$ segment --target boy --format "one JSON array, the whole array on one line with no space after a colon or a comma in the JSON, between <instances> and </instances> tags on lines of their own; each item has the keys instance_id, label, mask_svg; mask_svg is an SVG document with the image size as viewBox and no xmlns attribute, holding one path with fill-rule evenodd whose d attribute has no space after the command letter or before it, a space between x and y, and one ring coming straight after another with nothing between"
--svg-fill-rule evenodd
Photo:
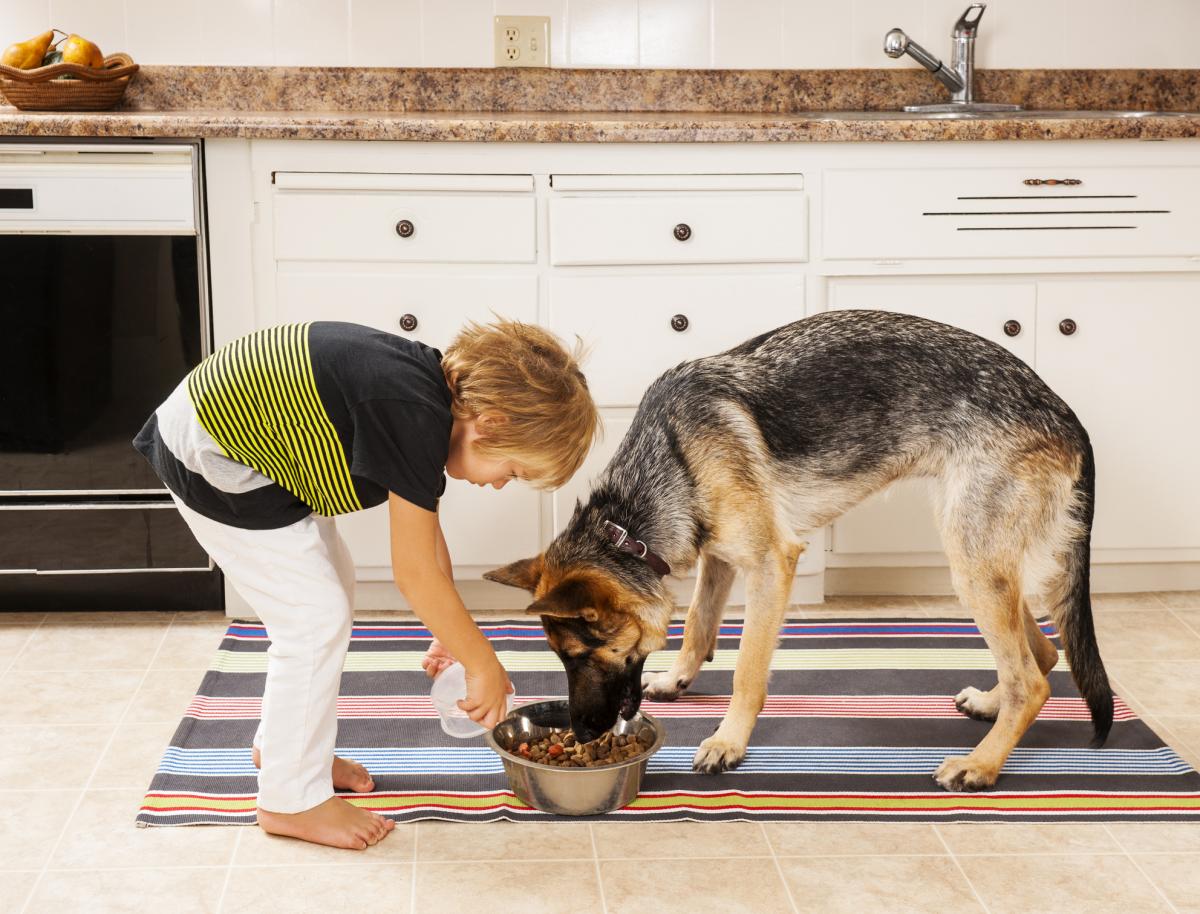
<instances>
[{"instance_id":1,"label":"boy","mask_svg":"<svg viewBox=\"0 0 1200 914\"><path fill-rule=\"evenodd\" d=\"M563 484L581 465L600 421L575 357L541 327L501 320L489 325L468 324L443 354L416 341L355 324L327 322L287 325L256 332L220 348L192 371L150 418L133 443L163 480L196 538L262 620L271 641L261 723L254 740L254 763L259 766L258 823L265 831L357 850L379 842L395 824L333 795L334 788L366 793L375 787L367 770L352 761L334 757L337 693L351 630L354 566L332 517L389 502L393 577L411 607L433 634L441 650L459 658L467 669L468 695L460 705L476 722L490 727L504 716L510 683L494 652L465 609L452 583L451 562L436 512L446 475L499 489L516 477L547 488Z\"/></svg>"}]
</instances>

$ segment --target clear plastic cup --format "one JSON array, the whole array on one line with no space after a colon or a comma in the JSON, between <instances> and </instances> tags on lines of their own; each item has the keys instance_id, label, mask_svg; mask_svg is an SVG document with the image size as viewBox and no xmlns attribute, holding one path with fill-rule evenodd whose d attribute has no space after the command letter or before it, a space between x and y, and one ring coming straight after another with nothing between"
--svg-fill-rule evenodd
<instances>
[{"instance_id":1,"label":"clear plastic cup","mask_svg":"<svg viewBox=\"0 0 1200 914\"><path fill-rule=\"evenodd\" d=\"M458 707L457 701L467 697L466 670L460 662L454 662L435 677L431 690L431 700L439 715L442 729L447 735L462 739L476 737L486 732L487 728L470 719L466 713ZM514 705L514 696L510 694L507 700L507 707L510 712Z\"/></svg>"}]
</instances>

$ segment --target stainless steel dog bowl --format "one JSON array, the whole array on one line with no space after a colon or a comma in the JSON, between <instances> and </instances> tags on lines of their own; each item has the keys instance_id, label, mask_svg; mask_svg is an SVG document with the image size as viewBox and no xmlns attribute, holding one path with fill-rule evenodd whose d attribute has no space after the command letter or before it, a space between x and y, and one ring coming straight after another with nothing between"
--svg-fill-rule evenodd
<instances>
[{"instance_id":1,"label":"stainless steel dog bowl","mask_svg":"<svg viewBox=\"0 0 1200 914\"><path fill-rule=\"evenodd\" d=\"M570 728L568 703L565 699L532 703L517 708L486 735L487 742L502 759L510 786L518 798L534 808L553 814L576 816L601 814L627 805L637 797L649 758L665 743L665 732L661 724L649 715L638 713L630 720L619 719L612 731L618 735L635 735L650 747L640 755L621 763L595 768L558 768L533 762L512 752L520 743L545 737L553 727Z\"/></svg>"}]
</instances>

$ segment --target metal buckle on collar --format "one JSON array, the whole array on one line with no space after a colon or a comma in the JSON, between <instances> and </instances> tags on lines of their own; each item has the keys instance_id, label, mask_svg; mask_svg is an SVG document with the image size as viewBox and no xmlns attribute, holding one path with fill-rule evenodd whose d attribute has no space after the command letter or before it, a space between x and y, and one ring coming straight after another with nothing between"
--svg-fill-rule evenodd
<instances>
[{"instance_id":1,"label":"metal buckle on collar","mask_svg":"<svg viewBox=\"0 0 1200 914\"><path fill-rule=\"evenodd\" d=\"M629 535L627 529L610 521L604 521L605 526L620 532L620 538L613 543L618 549L625 543Z\"/></svg>"}]
</instances>

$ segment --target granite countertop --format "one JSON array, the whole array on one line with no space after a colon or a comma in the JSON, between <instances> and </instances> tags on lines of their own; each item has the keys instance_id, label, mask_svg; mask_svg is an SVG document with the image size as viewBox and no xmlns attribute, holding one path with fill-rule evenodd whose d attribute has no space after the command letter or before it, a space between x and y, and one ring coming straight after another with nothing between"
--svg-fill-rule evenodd
<instances>
[{"instance_id":1,"label":"granite countertop","mask_svg":"<svg viewBox=\"0 0 1200 914\"><path fill-rule=\"evenodd\" d=\"M25 112L0 107L0 135L51 137L213 137L495 142L763 142L1110 139L1158 139L1200 137L1200 82L1190 70L1108 70L978 71L978 98L1024 104L1028 112L956 119L899 112L904 104L944 101L940 86L920 70L771 71L571 70L400 70L331 68L144 67L132 83L121 108L110 112Z\"/></svg>"}]
</instances>

